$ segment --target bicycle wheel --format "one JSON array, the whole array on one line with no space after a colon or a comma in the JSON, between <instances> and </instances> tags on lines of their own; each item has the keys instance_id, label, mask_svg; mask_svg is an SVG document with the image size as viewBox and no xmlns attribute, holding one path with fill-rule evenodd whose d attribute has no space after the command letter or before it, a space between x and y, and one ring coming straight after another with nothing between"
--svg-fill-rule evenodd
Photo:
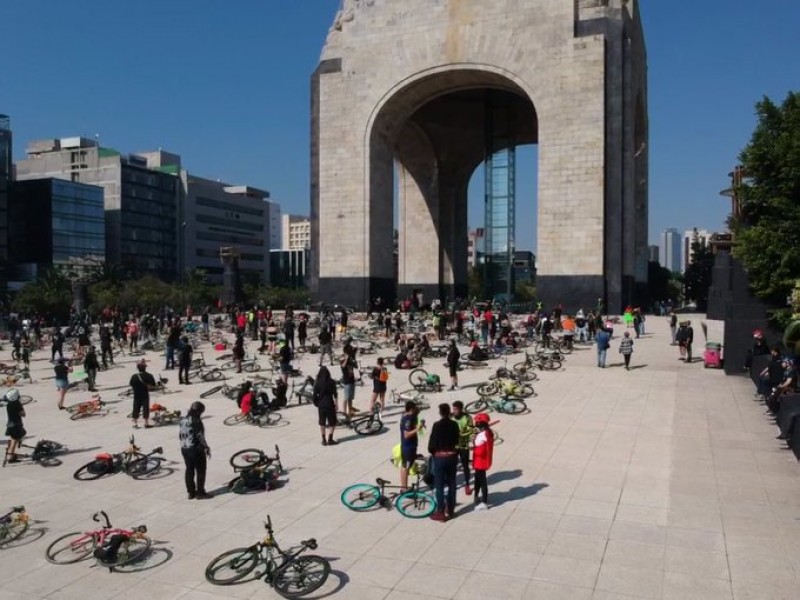
<instances>
[{"instance_id":1,"label":"bicycle wheel","mask_svg":"<svg viewBox=\"0 0 800 600\"><path fill-rule=\"evenodd\" d=\"M277 569L272 578L272 587L281 595L289 599L298 598L311 593L321 587L327 579L331 571L330 563L323 557L312 555L298 557Z\"/></svg>"},{"instance_id":2,"label":"bicycle wheel","mask_svg":"<svg viewBox=\"0 0 800 600\"><path fill-rule=\"evenodd\" d=\"M78 468L73 475L74 479L81 481L96 480L103 476L112 472L113 466L113 462L99 459L96 459Z\"/></svg>"},{"instance_id":3,"label":"bicycle wheel","mask_svg":"<svg viewBox=\"0 0 800 600\"><path fill-rule=\"evenodd\" d=\"M535 371L529 369L521 372L519 371L515 371L516 376L519 381L526 382L532 382L537 380L538 376Z\"/></svg>"},{"instance_id":4,"label":"bicycle wheel","mask_svg":"<svg viewBox=\"0 0 800 600\"><path fill-rule=\"evenodd\" d=\"M525 384L523 385L518 385L514 392L513 396L516 398L520 398L524 399L529 397L534 394L534 390L532 386Z\"/></svg>"},{"instance_id":5,"label":"bicycle wheel","mask_svg":"<svg viewBox=\"0 0 800 600\"><path fill-rule=\"evenodd\" d=\"M129 475L135 479L146 479L159 472L161 468L164 459L157 456L146 456L136 460L136 461L128 464L126 471Z\"/></svg>"},{"instance_id":6,"label":"bicycle wheel","mask_svg":"<svg viewBox=\"0 0 800 600\"><path fill-rule=\"evenodd\" d=\"M251 373L260 371L262 367L259 363L255 362L252 362L243 364L242 369L244 372Z\"/></svg>"},{"instance_id":7,"label":"bicycle wheel","mask_svg":"<svg viewBox=\"0 0 800 600\"><path fill-rule=\"evenodd\" d=\"M560 370L562 366L561 361L553 359L546 359L543 363L543 368L547 370Z\"/></svg>"},{"instance_id":8,"label":"bicycle wheel","mask_svg":"<svg viewBox=\"0 0 800 600\"><path fill-rule=\"evenodd\" d=\"M224 378L224 374L218 369L213 370L202 374L202 379L205 381L216 381L220 380Z\"/></svg>"},{"instance_id":9,"label":"bicycle wheel","mask_svg":"<svg viewBox=\"0 0 800 600\"><path fill-rule=\"evenodd\" d=\"M259 563L259 558L256 548L239 548L227 551L218 556L211 561L206 568L205 573L206 580L210 583L216 585L227 585L236 582L249 575Z\"/></svg>"},{"instance_id":10,"label":"bicycle wheel","mask_svg":"<svg viewBox=\"0 0 800 600\"><path fill-rule=\"evenodd\" d=\"M523 399L506 399L501 402L500 406L503 413L512 414L520 414L527 411L528 409L527 405Z\"/></svg>"},{"instance_id":11,"label":"bicycle wheel","mask_svg":"<svg viewBox=\"0 0 800 600\"><path fill-rule=\"evenodd\" d=\"M222 390L223 386L224 385L219 385L211 388L201 393L200 396L202 398L207 398L215 394L221 390Z\"/></svg>"},{"instance_id":12,"label":"bicycle wheel","mask_svg":"<svg viewBox=\"0 0 800 600\"><path fill-rule=\"evenodd\" d=\"M421 368L413 369L409 374L408 379L410 384L416 389L426 385L428 374L426 370Z\"/></svg>"},{"instance_id":13,"label":"bicycle wheel","mask_svg":"<svg viewBox=\"0 0 800 600\"><path fill-rule=\"evenodd\" d=\"M1 527L2 534L0 534L0 546L7 544L21 537L27 530L29 526L29 522L27 514L23 513L15 513L8 517L8 522L3 524Z\"/></svg>"},{"instance_id":14,"label":"bicycle wheel","mask_svg":"<svg viewBox=\"0 0 800 600\"><path fill-rule=\"evenodd\" d=\"M26 405L32 402L33 401L33 397L29 395L21 395L20 398L20 402L22 405Z\"/></svg>"},{"instance_id":15,"label":"bicycle wheel","mask_svg":"<svg viewBox=\"0 0 800 600\"><path fill-rule=\"evenodd\" d=\"M44 467L50 467L59 466L64 462L56 456L50 455L46 456L42 456L36 459L37 463Z\"/></svg>"},{"instance_id":16,"label":"bicycle wheel","mask_svg":"<svg viewBox=\"0 0 800 600\"><path fill-rule=\"evenodd\" d=\"M227 361L220 365L218 369L225 370L229 370L233 369L237 367L237 362L235 361Z\"/></svg>"},{"instance_id":17,"label":"bicycle wheel","mask_svg":"<svg viewBox=\"0 0 800 600\"><path fill-rule=\"evenodd\" d=\"M263 428L277 425L281 421L282 416L279 412L268 411L256 417L256 421L259 426Z\"/></svg>"},{"instance_id":18,"label":"bicycle wheel","mask_svg":"<svg viewBox=\"0 0 800 600\"><path fill-rule=\"evenodd\" d=\"M78 532L71 532L60 537L50 544L46 550L46 558L50 563L65 565L79 562L90 556L95 548L97 543L97 539L93 534L89 534Z\"/></svg>"},{"instance_id":19,"label":"bicycle wheel","mask_svg":"<svg viewBox=\"0 0 800 600\"><path fill-rule=\"evenodd\" d=\"M436 502L434 498L431 494L417 490L410 490L399 495L395 501L395 505L399 513L408 518L424 518L433 513L436 507Z\"/></svg>"},{"instance_id":20,"label":"bicycle wheel","mask_svg":"<svg viewBox=\"0 0 800 600\"><path fill-rule=\"evenodd\" d=\"M151 547L152 543L151 539L147 536L132 536L119 547L117 559L113 566L116 567L136 562L144 557Z\"/></svg>"},{"instance_id":21,"label":"bicycle wheel","mask_svg":"<svg viewBox=\"0 0 800 600\"><path fill-rule=\"evenodd\" d=\"M232 467L236 469L245 468L257 463L261 462L265 459L265 455L261 450L255 449L247 449L236 452L232 455L229 461Z\"/></svg>"},{"instance_id":22,"label":"bicycle wheel","mask_svg":"<svg viewBox=\"0 0 800 600\"><path fill-rule=\"evenodd\" d=\"M355 421L353 425L355 432L360 435L373 435L378 433L383 429L383 425L381 421L373 415Z\"/></svg>"},{"instance_id":23,"label":"bicycle wheel","mask_svg":"<svg viewBox=\"0 0 800 600\"><path fill-rule=\"evenodd\" d=\"M223 422L226 426L227 425L231 426L240 424L247 420L248 415L241 413L237 413L225 418Z\"/></svg>"},{"instance_id":24,"label":"bicycle wheel","mask_svg":"<svg viewBox=\"0 0 800 600\"><path fill-rule=\"evenodd\" d=\"M526 361L516 363L511 367L516 373L521 374L527 373L530 369L530 364Z\"/></svg>"},{"instance_id":25,"label":"bicycle wheel","mask_svg":"<svg viewBox=\"0 0 800 600\"><path fill-rule=\"evenodd\" d=\"M480 397L490 396L496 394L498 390L497 389L498 386L494 383L483 383L478 386L476 391Z\"/></svg>"},{"instance_id":26,"label":"bicycle wheel","mask_svg":"<svg viewBox=\"0 0 800 600\"><path fill-rule=\"evenodd\" d=\"M485 411L488 405L485 399L482 398L469 403L464 407L465 412L472 415Z\"/></svg>"},{"instance_id":27,"label":"bicycle wheel","mask_svg":"<svg viewBox=\"0 0 800 600\"><path fill-rule=\"evenodd\" d=\"M361 511L366 510L378 504L381 498L381 492L379 488L373 485L361 483L352 485L344 489L340 496L341 502L348 508L355 511Z\"/></svg>"}]
</instances>

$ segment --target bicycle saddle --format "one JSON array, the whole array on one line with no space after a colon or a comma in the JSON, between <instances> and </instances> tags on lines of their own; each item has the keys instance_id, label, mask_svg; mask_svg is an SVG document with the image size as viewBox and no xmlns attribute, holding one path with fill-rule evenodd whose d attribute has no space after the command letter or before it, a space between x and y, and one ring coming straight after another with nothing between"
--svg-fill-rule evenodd
<instances>
[{"instance_id":1,"label":"bicycle saddle","mask_svg":"<svg viewBox=\"0 0 800 600\"><path fill-rule=\"evenodd\" d=\"M26 511L25 510L25 507L21 505L19 506L14 507L10 510L13 512L17 512L17 513ZM310 540L313 541L315 540Z\"/></svg>"},{"instance_id":2,"label":"bicycle saddle","mask_svg":"<svg viewBox=\"0 0 800 600\"><path fill-rule=\"evenodd\" d=\"M376 482L379 486L384 486L389 485L392 483L390 481L382 479L383 478L378 478L377 477Z\"/></svg>"},{"instance_id":3,"label":"bicycle saddle","mask_svg":"<svg viewBox=\"0 0 800 600\"><path fill-rule=\"evenodd\" d=\"M131 529L135 532L142 533L146 533L147 531L147 526L145 525L140 525L133 528Z\"/></svg>"},{"instance_id":4,"label":"bicycle saddle","mask_svg":"<svg viewBox=\"0 0 800 600\"><path fill-rule=\"evenodd\" d=\"M300 541L301 545L311 550L316 550L318 546L316 539L312 538L309 538L311 539Z\"/></svg>"},{"instance_id":5,"label":"bicycle saddle","mask_svg":"<svg viewBox=\"0 0 800 600\"><path fill-rule=\"evenodd\" d=\"M107 461L111 460L113 459L113 455L109 453L100 453L95 456L96 460Z\"/></svg>"},{"instance_id":6,"label":"bicycle saddle","mask_svg":"<svg viewBox=\"0 0 800 600\"><path fill-rule=\"evenodd\" d=\"M151 454L163 454L163 447L159 446L151 451Z\"/></svg>"}]
</instances>

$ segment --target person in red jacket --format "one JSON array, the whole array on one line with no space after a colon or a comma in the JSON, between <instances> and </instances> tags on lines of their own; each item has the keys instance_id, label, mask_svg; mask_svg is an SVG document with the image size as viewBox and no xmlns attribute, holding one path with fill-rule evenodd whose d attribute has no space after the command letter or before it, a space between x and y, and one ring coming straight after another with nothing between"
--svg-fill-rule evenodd
<instances>
[{"instance_id":1,"label":"person in red jacket","mask_svg":"<svg viewBox=\"0 0 800 600\"><path fill-rule=\"evenodd\" d=\"M474 417L474 424L478 431L474 440L473 462L474 474L474 494L475 510L488 510L488 492L487 471L491 468L492 462L494 442L494 435L491 429L489 414L481 413Z\"/></svg>"}]
</instances>

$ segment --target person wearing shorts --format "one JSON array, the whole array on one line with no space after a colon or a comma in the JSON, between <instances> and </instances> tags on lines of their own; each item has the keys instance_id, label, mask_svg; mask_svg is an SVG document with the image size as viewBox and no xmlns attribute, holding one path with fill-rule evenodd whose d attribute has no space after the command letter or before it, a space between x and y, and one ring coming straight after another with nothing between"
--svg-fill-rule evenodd
<instances>
[{"instance_id":1,"label":"person wearing shorts","mask_svg":"<svg viewBox=\"0 0 800 600\"><path fill-rule=\"evenodd\" d=\"M356 412L353 406L355 394L355 376L354 372L355 364L355 358L351 355L346 353L340 359L344 400L343 412L352 417Z\"/></svg>"},{"instance_id":2,"label":"person wearing shorts","mask_svg":"<svg viewBox=\"0 0 800 600\"><path fill-rule=\"evenodd\" d=\"M336 411L337 391L336 383L333 380L327 367L322 366L319 371L315 382L313 394L313 402L318 410L318 422L320 429L322 440L321 442L323 446L336 445L339 443L333 438L333 434L337 421Z\"/></svg>"},{"instance_id":3,"label":"person wearing shorts","mask_svg":"<svg viewBox=\"0 0 800 600\"><path fill-rule=\"evenodd\" d=\"M63 357L58 359L57 363L54 368L56 388L58 392L58 408L62 410L64 409L64 403L65 395L69 386L68 375L72 370L72 368Z\"/></svg>"},{"instance_id":4,"label":"person wearing shorts","mask_svg":"<svg viewBox=\"0 0 800 600\"><path fill-rule=\"evenodd\" d=\"M21 403L19 391L15 388L11 388L5 395L4 398L6 402L7 418L7 423L6 434L10 440L6 452L8 462L17 462L16 451L27 433L23 425L23 417L25 417L25 410Z\"/></svg>"},{"instance_id":5,"label":"person wearing shorts","mask_svg":"<svg viewBox=\"0 0 800 600\"><path fill-rule=\"evenodd\" d=\"M405 411L400 421L400 427L401 439L400 443L401 451L400 480L401 491L407 490L408 485L408 474L418 455L418 435L420 431L424 426L424 420L419 419L419 410L416 404L412 399L405 403Z\"/></svg>"},{"instance_id":6,"label":"person wearing shorts","mask_svg":"<svg viewBox=\"0 0 800 600\"><path fill-rule=\"evenodd\" d=\"M372 369L373 391L370 403L370 411L374 410L375 402L379 400L381 409L383 408L385 400L385 396L387 388L388 375L388 371L384 365L384 359L380 356L377 361L377 365Z\"/></svg>"}]
</instances>

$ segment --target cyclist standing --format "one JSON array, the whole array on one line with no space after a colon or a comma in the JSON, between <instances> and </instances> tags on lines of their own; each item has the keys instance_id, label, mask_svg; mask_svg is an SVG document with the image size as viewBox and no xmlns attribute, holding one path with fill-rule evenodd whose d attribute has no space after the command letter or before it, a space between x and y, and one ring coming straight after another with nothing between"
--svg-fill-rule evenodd
<instances>
[{"instance_id":1,"label":"cyclist standing","mask_svg":"<svg viewBox=\"0 0 800 600\"><path fill-rule=\"evenodd\" d=\"M211 456L211 452L205 437L204 427L201 418L206 406L201 402L197 401L192 403L186 415L180 422L179 436L182 453L186 467L185 482L187 493L189 499L206 499L212 497L205 490L205 483L207 467L207 461Z\"/></svg>"},{"instance_id":2,"label":"cyclist standing","mask_svg":"<svg viewBox=\"0 0 800 600\"><path fill-rule=\"evenodd\" d=\"M132 417L134 422L133 427L139 429L138 420L141 411L144 419L144 428L152 428L149 422L150 404L150 390L155 389L156 385L156 381L152 375L146 371L147 367L146 361L142 360L137 363L137 372L131 378L129 384L133 391L133 408Z\"/></svg>"}]
</instances>

